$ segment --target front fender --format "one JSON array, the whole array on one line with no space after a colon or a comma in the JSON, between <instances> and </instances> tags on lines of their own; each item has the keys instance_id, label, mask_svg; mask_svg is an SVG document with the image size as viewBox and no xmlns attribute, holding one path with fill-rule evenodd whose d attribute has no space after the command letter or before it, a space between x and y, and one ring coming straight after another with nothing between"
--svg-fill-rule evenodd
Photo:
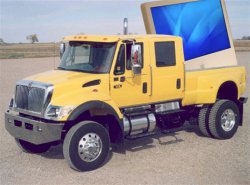
<instances>
[{"instance_id":1,"label":"front fender","mask_svg":"<svg viewBox=\"0 0 250 185\"><path fill-rule=\"evenodd\" d=\"M112 100L108 101L104 101L94 100L93 101L89 101L84 103L80 105L73 111L72 112L69 116L67 120L68 121L70 122L75 120L83 113L91 109L95 108L104 109L106 110L115 117L116 120L119 124L120 128L123 132L124 129L123 124L123 117L120 111L120 110L115 104Z\"/></svg>"}]
</instances>

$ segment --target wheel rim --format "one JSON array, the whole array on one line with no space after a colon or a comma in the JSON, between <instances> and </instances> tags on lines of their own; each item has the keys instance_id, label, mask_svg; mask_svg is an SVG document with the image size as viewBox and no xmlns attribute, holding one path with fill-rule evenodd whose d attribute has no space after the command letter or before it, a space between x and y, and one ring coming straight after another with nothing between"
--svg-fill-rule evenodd
<instances>
[{"instance_id":1,"label":"wheel rim","mask_svg":"<svg viewBox=\"0 0 250 185\"><path fill-rule=\"evenodd\" d=\"M221 117L221 125L223 130L227 132L231 131L234 127L236 122L235 115L234 111L230 109L228 109L224 111Z\"/></svg>"},{"instance_id":2,"label":"wheel rim","mask_svg":"<svg viewBox=\"0 0 250 185\"><path fill-rule=\"evenodd\" d=\"M81 159L86 162L92 162L96 160L100 155L102 151L102 142L98 134L94 133L88 133L84 135L79 142L78 147L78 153Z\"/></svg>"}]
</instances>

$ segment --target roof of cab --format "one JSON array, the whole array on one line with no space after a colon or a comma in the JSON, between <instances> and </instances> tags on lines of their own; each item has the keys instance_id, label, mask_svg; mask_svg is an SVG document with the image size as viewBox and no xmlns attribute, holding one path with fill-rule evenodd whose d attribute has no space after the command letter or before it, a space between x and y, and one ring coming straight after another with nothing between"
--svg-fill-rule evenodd
<instances>
[{"instance_id":1,"label":"roof of cab","mask_svg":"<svg viewBox=\"0 0 250 185\"><path fill-rule=\"evenodd\" d=\"M67 36L62 39L65 41L84 41L101 42L116 42L120 40L126 40L137 39L154 38L160 38L167 37L176 38L180 38L176 36L164 35L149 34L147 35L79 35Z\"/></svg>"}]
</instances>

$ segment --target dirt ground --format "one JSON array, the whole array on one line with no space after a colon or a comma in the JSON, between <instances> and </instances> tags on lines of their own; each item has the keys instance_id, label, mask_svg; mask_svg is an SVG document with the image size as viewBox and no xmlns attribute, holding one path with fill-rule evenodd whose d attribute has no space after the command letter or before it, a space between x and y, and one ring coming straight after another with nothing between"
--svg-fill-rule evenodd
<instances>
[{"instance_id":1,"label":"dirt ground","mask_svg":"<svg viewBox=\"0 0 250 185\"><path fill-rule=\"evenodd\" d=\"M126 154L114 152L105 166L95 171L80 173L70 169L63 157L61 145L51 148L50 151L42 155L27 154L20 151L16 145L13 138L8 134L4 127L4 112L13 93L16 81L32 74L52 69L58 64L58 58L33 58L29 59L0 59L0 139L1 143L0 152L0 184L23 184L27 185L38 184L44 185L57 184L141 184L241 184L250 184L250 103L250 99L245 108L244 126L240 127L234 138L230 140L224 141L201 137L194 126L178 132L134 141L126 141L125 146ZM249 76L250 70L250 52L241 52L236 54L240 65L246 66ZM248 75L248 85L247 94L250 98L250 80Z\"/></svg>"},{"instance_id":2,"label":"dirt ground","mask_svg":"<svg viewBox=\"0 0 250 185\"><path fill-rule=\"evenodd\" d=\"M16 44L18 43L14 43L10 44L0 44L0 59L12 59L31 58L50 57L58 57L59 55L59 49L60 43L36 43L30 44L26 43L22 43ZM250 40L234 40L234 44L236 51L250 51Z\"/></svg>"},{"instance_id":3,"label":"dirt ground","mask_svg":"<svg viewBox=\"0 0 250 185\"><path fill-rule=\"evenodd\" d=\"M59 55L59 43L35 43L33 44L24 43L20 44L0 44L0 59L15 59L20 58L18 59L25 58L31 58L50 57L58 57ZM241 44L245 47L246 45L245 43ZM241 43L243 42L238 42Z\"/></svg>"}]
</instances>

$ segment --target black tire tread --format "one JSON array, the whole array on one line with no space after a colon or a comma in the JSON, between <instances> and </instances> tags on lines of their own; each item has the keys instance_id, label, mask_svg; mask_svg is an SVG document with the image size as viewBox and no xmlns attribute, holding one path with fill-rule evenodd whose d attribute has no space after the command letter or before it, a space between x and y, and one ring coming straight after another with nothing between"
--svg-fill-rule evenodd
<instances>
[{"instance_id":1,"label":"black tire tread","mask_svg":"<svg viewBox=\"0 0 250 185\"><path fill-rule=\"evenodd\" d=\"M230 100L220 100L216 102L213 106L210 112L209 119L209 129L213 137L217 138L218 139L222 139L217 131L216 126L216 116L218 111L223 104L229 101Z\"/></svg>"},{"instance_id":2,"label":"black tire tread","mask_svg":"<svg viewBox=\"0 0 250 185\"><path fill-rule=\"evenodd\" d=\"M86 169L80 169L76 166L74 164L70 156L70 145L71 141L74 136L74 135L77 131L79 129L83 126L87 125L91 123L91 124L95 124L99 126L103 127L104 131L106 130L105 127L104 127L96 122L92 121L82 121L71 128L66 135L63 145L63 154L65 159L68 163L71 168L77 171L87 171L95 169L95 168L88 169L86 166ZM109 146L110 145L110 141L108 141ZM105 133L108 135L108 132Z\"/></svg>"},{"instance_id":3,"label":"black tire tread","mask_svg":"<svg viewBox=\"0 0 250 185\"><path fill-rule=\"evenodd\" d=\"M208 105L204 105L200 110L198 119L198 123L200 131L203 135L207 137L211 137L211 134L208 127L208 123L209 115L211 108L212 107Z\"/></svg>"},{"instance_id":4,"label":"black tire tread","mask_svg":"<svg viewBox=\"0 0 250 185\"><path fill-rule=\"evenodd\" d=\"M48 142L47 144L35 145L31 143L24 141L23 141L19 139L15 138L16 143L19 148L24 152L27 153L31 153L35 154L44 153L50 149L51 146Z\"/></svg>"},{"instance_id":5,"label":"black tire tread","mask_svg":"<svg viewBox=\"0 0 250 185\"><path fill-rule=\"evenodd\" d=\"M77 171L79 171L77 167L75 166L71 160L70 155L69 146L72 138L74 134L80 127L85 125L89 123L88 121L84 121L72 127L68 132L64 140L63 145L63 154L65 159L68 163L70 167Z\"/></svg>"}]
</instances>

